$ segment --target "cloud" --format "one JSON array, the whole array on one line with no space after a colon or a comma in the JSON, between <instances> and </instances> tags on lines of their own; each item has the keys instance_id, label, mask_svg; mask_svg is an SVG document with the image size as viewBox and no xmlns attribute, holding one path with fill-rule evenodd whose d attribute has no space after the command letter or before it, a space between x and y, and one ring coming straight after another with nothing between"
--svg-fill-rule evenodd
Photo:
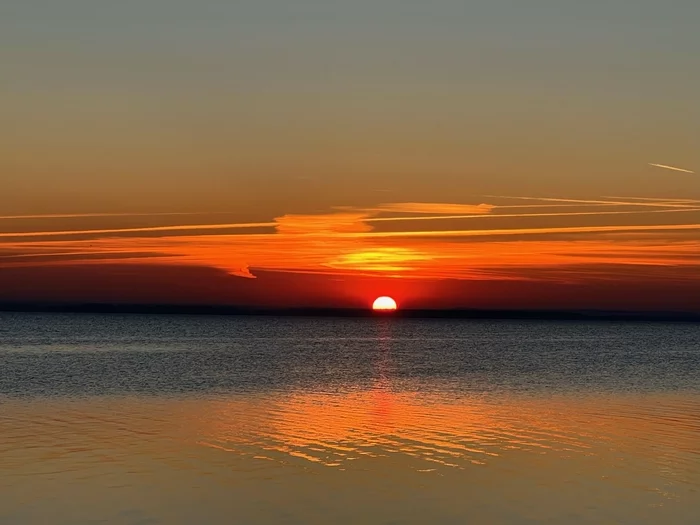
<instances>
[{"instance_id":1,"label":"cloud","mask_svg":"<svg viewBox=\"0 0 700 525\"><path fill-rule=\"evenodd\" d=\"M78 230L0 234L0 267L90 264L157 264L203 266L220 269L235 277L254 278L257 270L335 275L378 275L419 279L451 279L562 280L572 282L592 276L596 278L606 275L618 278L625 273L620 267L655 268L656 276L684 280L692 271L678 273L680 268L700 268L700 225L696 219L685 224L614 224L611 219L604 224L584 225L575 222L577 216L627 216L647 214L649 218L665 213L699 212L698 203L688 205L674 201L636 202L642 207L631 210L609 209L577 212L529 213L498 213L498 207L489 208L489 213L450 215L441 213L404 217L375 217L376 211L346 209L333 213L283 215L270 222L172 226L98 230ZM375 231L372 226L378 221L423 220L454 218L492 218L496 217L556 217L556 226L547 225L527 228L426 228L419 221L411 231ZM395 208L384 204L381 208L435 210L436 204L398 203ZM554 199L558 202L592 205L608 201L568 199ZM624 206L632 200L620 198L611 203ZM267 233L253 230L260 227L271 227ZM90 240L79 237L86 234L96 236ZM126 231L133 236L116 236ZM538 197L521 197L539 201ZM243 230L233 234L229 229Z\"/></svg>"},{"instance_id":2,"label":"cloud","mask_svg":"<svg viewBox=\"0 0 700 525\"><path fill-rule=\"evenodd\" d=\"M275 219L276 230L280 234L316 234L355 233L371 231L372 227L364 223L369 214L365 213L334 213L332 214L304 215L285 215Z\"/></svg>"},{"instance_id":3,"label":"cloud","mask_svg":"<svg viewBox=\"0 0 700 525\"><path fill-rule=\"evenodd\" d=\"M700 211L700 208L683 207L680 209L670 209L636 210L632 211L628 210L614 210L579 212L528 213L508 214L472 215L446 215L424 216L394 217L376 217L365 219L366 222L394 222L409 221L450 220L469 219L476 218L480 219L489 218L523 218L546 217L598 216L613 215L627 215L657 213L678 213Z\"/></svg>"},{"instance_id":4,"label":"cloud","mask_svg":"<svg viewBox=\"0 0 700 525\"><path fill-rule=\"evenodd\" d=\"M260 222L256 223L239 223L217 224L185 225L160 226L152 227L121 228L105 229L75 230L50 231L28 232L6 232L0 233L0 238L50 237L61 237L93 235L162 232L219 230L256 228L277 226L276 222Z\"/></svg>"},{"instance_id":5,"label":"cloud","mask_svg":"<svg viewBox=\"0 0 700 525\"><path fill-rule=\"evenodd\" d=\"M700 229L700 224L678 224L676 225L635 225L601 226L550 227L501 229L455 230L433 230L389 232L374 232L355 234L355 237L458 237L531 235L577 233L595 233L640 231L695 230Z\"/></svg>"},{"instance_id":6,"label":"cloud","mask_svg":"<svg viewBox=\"0 0 700 525\"><path fill-rule=\"evenodd\" d=\"M621 200L644 201L659 202L672 204L677 203L700 203L700 200L692 199L665 198L632 197L606 196L602 198Z\"/></svg>"},{"instance_id":7,"label":"cloud","mask_svg":"<svg viewBox=\"0 0 700 525\"><path fill-rule=\"evenodd\" d=\"M48 214L16 215L10 215L0 216L0 220L21 220L44 219L57 219L90 218L145 217L178 216L209 215L216 214L211 212L157 212L155 213L95 213L73 214Z\"/></svg>"},{"instance_id":8,"label":"cloud","mask_svg":"<svg viewBox=\"0 0 700 525\"><path fill-rule=\"evenodd\" d=\"M274 227L279 234L305 234L360 233L372 230L371 222L416 221L447 219L537 217L558 217L592 215L613 215L651 212L642 212L618 210L511 214L493 213L497 209L585 206L631 206L649 208L662 208L661 212L682 211L697 211L697 200L687 199L652 199L632 198L606 201L539 197L494 196L498 198L558 202L563 204L542 204L517 206L423 203L396 203L382 204L368 211L346 208L340 213L295 215L291 214L279 217L270 222L195 224L122 228L83 229L48 231L0 232L0 238L60 237L145 233L162 233L188 231L199 231L268 228ZM197 215L193 213L160 213L145 214L79 214L6 216L1 218L35 218L68 217L78 218L120 216ZM388 211L419 214L417 216L375 217L376 213ZM454 214L457 210L464 213Z\"/></svg>"},{"instance_id":9,"label":"cloud","mask_svg":"<svg viewBox=\"0 0 700 525\"><path fill-rule=\"evenodd\" d=\"M532 201L565 203L569 204L588 205L628 206L653 207L688 207L691 205L683 201L681 202L674 200L650 200L647 202L640 202L636 199L608 200L575 199L565 198L540 197L520 196L488 195L488 197L503 199L524 200Z\"/></svg>"},{"instance_id":10,"label":"cloud","mask_svg":"<svg viewBox=\"0 0 700 525\"><path fill-rule=\"evenodd\" d=\"M668 170L676 171L690 174L694 174L696 172L689 170L685 169L671 166L667 165L653 163L649 163L650 166L656 167Z\"/></svg>"},{"instance_id":11,"label":"cloud","mask_svg":"<svg viewBox=\"0 0 700 525\"><path fill-rule=\"evenodd\" d=\"M473 205L469 204L431 203L408 202L406 203L388 203L382 204L372 209L372 211L379 212L408 213L419 214L443 214L447 215L462 214L489 214L495 206L488 204Z\"/></svg>"},{"instance_id":12,"label":"cloud","mask_svg":"<svg viewBox=\"0 0 700 525\"><path fill-rule=\"evenodd\" d=\"M351 270L389 272L399 272L416 269L412 263L434 260L434 256L411 248L397 247L379 247L359 250L341 254L330 262L322 264L329 268Z\"/></svg>"},{"instance_id":13,"label":"cloud","mask_svg":"<svg viewBox=\"0 0 700 525\"><path fill-rule=\"evenodd\" d=\"M248 266L246 265L241 267L236 270L228 269L228 274L239 277L254 279L257 277L251 273Z\"/></svg>"}]
</instances>

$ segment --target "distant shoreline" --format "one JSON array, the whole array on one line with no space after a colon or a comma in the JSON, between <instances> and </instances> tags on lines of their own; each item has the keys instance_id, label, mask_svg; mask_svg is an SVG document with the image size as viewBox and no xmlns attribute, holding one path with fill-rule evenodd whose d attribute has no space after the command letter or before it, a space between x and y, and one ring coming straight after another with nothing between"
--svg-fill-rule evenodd
<instances>
[{"instance_id":1,"label":"distant shoreline","mask_svg":"<svg viewBox=\"0 0 700 525\"><path fill-rule=\"evenodd\" d=\"M370 318L436 319L493 320L591 321L682 322L700 323L700 312L677 312L569 310L560 310L448 309L404 309L393 312L374 312L368 309L358 308L314 308L308 307L286 308L276 308L210 305L184 305L105 303L0 302L0 312L53 313L121 314L164 315L219 315L242 316Z\"/></svg>"}]
</instances>

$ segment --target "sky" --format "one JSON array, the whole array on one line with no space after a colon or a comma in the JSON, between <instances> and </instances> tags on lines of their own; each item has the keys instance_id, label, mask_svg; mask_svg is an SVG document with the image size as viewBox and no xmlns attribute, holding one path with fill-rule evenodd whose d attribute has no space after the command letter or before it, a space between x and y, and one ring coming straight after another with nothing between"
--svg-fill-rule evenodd
<instances>
[{"instance_id":1,"label":"sky","mask_svg":"<svg viewBox=\"0 0 700 525\"><path fill-rule=\"evenodd\" d=\"M700 3L694 0L545 1L289 0L121 0L11 0L0 3L0 300L125 302L291 306L362 306L387 293L405 307L550 308L700 310L700 32Z\"/></svg>"}]
</instances>

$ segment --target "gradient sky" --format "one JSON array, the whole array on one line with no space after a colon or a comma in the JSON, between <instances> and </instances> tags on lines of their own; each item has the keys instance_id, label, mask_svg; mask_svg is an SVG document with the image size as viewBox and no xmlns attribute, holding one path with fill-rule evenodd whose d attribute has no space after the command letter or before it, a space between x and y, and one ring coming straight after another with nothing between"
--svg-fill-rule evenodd
<instances>
[{"instance_id":1,"label":"gradient sky","mask_svg":"<svg viewBox=\"0 0 700 525\"><path fill-rule=\"evenodd\" d=\"M544 1L288 0L121 0L8 0L0 5L0 300L66 300L360 306L387 292L407 306L700 309L700 34L700 4L695 0Z\"/></svg>"}]
</instances>

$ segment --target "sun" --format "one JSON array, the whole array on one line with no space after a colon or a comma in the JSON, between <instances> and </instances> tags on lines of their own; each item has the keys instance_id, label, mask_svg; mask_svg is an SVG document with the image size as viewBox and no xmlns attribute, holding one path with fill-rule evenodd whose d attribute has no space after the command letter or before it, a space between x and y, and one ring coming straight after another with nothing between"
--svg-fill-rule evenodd
<instances>
[{"instance_id":1,"label":"sun","mask_svg":"<svg viewBox=\"0 0 700 525\"><path fill-rule=\"evenodd\" d=\"M392 298L387 296L381 296L376 299L373 303L372 308L373 310L386 311L393 311L398 309L396 301Z\"/></svg>"}]
</instances>

